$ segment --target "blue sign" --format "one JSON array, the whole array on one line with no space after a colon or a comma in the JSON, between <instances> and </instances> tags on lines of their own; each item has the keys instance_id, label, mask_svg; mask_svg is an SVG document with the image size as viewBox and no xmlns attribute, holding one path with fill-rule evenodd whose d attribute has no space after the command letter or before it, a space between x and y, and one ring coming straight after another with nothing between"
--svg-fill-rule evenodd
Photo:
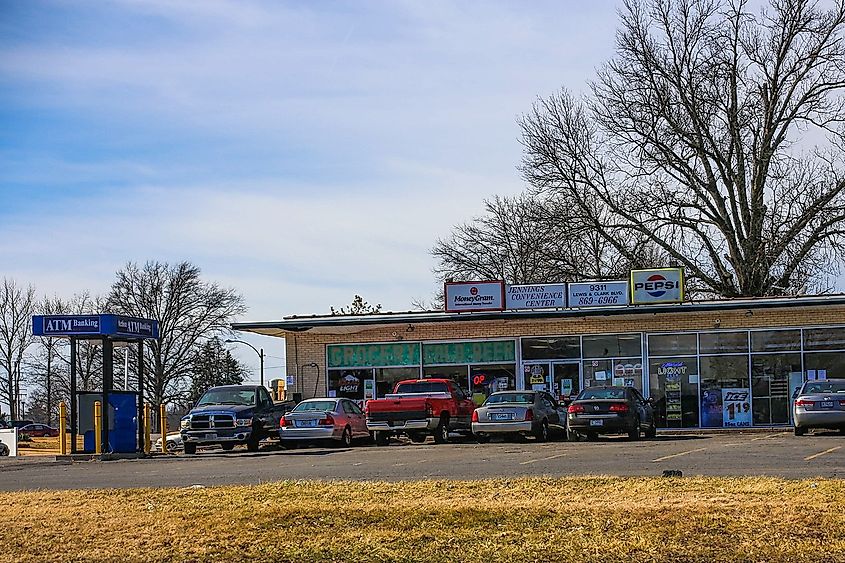
<instances>
[{"instance_id":1,"label":"blue sign","mask_svg":"<svg viewBox=\"0 0 845 563\"><path fill-rule=\"evenodd\" d=\"M52 336L57 337L80 336L113 336L143 339L157 339L159 335L158 322L154 320L107 314L99 315L41 315L33 316L33 334L37 336Z\"/></svg>"}]
</instances>

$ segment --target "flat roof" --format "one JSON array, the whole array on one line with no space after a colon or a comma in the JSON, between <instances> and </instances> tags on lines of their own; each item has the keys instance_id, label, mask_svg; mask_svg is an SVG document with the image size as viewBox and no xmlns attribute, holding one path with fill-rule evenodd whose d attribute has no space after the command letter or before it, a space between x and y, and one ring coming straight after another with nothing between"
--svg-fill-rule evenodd
<instances>
[{"instance_id":1,"label":"flat roof","mask_svg":"<svg viewBox=\"0 0 845 563\"><path fill-rule=\"evenodd\" d=\"M316 333L335 334L353 333L371 328L408 324L503 320L546 319L597 316L646 315L669 313L765 309L830 306L845 306L845 294L807 296L747 298L693 301L676 304L611 306L556 309L516 310L473 312L419 311L389 312L361 315L320 315L290 316L274 321L232 323L232 329L273 336L283 336L288 333L311 331Z\"/></svg>"}]
</instances>

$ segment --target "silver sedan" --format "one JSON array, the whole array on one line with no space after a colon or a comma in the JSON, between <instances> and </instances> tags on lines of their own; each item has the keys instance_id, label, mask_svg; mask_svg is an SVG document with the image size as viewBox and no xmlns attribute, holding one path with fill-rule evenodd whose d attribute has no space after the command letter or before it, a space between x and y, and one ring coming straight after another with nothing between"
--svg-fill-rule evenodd
<instances>
[{"instance_id":1,"label":"silver sedan","mask_svg":"<svg viewBox=\"0 0 845 563\"><path fill-rule=\"evenodd\" d=\"M562 435L566 433L566 410L549 393L541 391L502 391L491 394L479 408L474 411L472 418L472 432L480 442L487 442L492 434L513 434L532 435L539 441L546 441L552 432Z\"/></svg>"},{"instance_id":2,"label":"silver sedan","mask_svg":"<svg viewBox=\"0 0 845 563\"><path fill-rule=\"evenodd\" d=\"M279 434L282 445L289 448L320 441L331 441L337 445L351 446L356 438L369 437L364 413L353 400L342 398L316 398L303 401L283 416L280 422Z\"/></svg>"},{"instance_id":3,"label":"silver sedan","mask_svg":"<svg viewBox=\"0 0 845 563\"><path fill-rule=\"evenodd\" d=\"M829 379L827 380L814 380L805 382L795 398L793 409L794 435L803 436L808 428L838 429L845 434L845 379Z\"/></svg>"}]
</instances>

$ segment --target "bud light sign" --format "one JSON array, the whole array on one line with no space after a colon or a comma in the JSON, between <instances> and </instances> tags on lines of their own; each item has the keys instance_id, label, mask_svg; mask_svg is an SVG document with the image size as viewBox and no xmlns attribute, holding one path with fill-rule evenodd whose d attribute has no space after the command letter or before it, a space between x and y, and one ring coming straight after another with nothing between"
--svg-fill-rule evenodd
<instances>
[{"instance_id":1,"label":"bud light sign","mask_svg":"<svg viewBox=\"0 0 845 563\"><path fill-rule=\"evenodd\" d=\"M631 270L631 304L678 303L684 301L684 277L682 268L663 268L665 269L642 270Z\"/></svg>"}]
</instances>

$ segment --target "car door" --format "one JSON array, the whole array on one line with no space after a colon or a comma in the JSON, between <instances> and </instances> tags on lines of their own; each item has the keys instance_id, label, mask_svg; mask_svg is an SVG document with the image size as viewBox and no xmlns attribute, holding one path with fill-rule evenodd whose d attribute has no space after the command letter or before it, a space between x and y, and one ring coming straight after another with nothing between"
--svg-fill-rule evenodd
<instances>
[{"instance_id":1,"label":"car door","mask_svg":"<svg viewBox=\"0 0 845 563\"><path fill-rule=\"evenodd\" d=\"M259 420L265 429L275 429L278 425L278 420L273 420L273 402L267 390L263 386L256 389L256 416Z\"/></svg>"},{"instance_id":2,"label":"car door","mask_svg":"<svg viewBox=\"0 0 845 563\"><path fill-rule=\"evenodd\" d=\"M650 426L652 417L649 411L650 406L647 403L642 395L634 388L629 388L630 400L638 415L641 425Z\"/></svg>"},{"instance_id":3,"label":"car door","mask_svg":"<svg viewBox=\"0 0 845 563\"><path fill-rule=\"evenodd\" d=\"M459 386L455 385L454 394L457 411L457 416L455 421L460 428L469 428L471 424L471 416L477 405L470 399L468 394Z\"/></svg>"},{"instance_id":4,"label":"car door","mask_svg":"<svg viewBox=\"0 0 845 563\"><path fill-rule=\"evenodd\" d=\"M364 414L355 402L348 400L343 400L343 408L350 422L350 425L352 429L353 437L358 437L365 436L369 434L366 426L366 422Z\"/></svg>"},{"instance_id":5,"label":"car door","mask_svg":"<svg viewBox=\"0 0 845 563\"><path fill-rule=\"evenodd\" d=\"M539 395L538 402L550 426L560 426L561 424L560 414L555 407L555 402L552 396L548 392L543 392L538 394Z\"/></svg>"}]
</instances>

